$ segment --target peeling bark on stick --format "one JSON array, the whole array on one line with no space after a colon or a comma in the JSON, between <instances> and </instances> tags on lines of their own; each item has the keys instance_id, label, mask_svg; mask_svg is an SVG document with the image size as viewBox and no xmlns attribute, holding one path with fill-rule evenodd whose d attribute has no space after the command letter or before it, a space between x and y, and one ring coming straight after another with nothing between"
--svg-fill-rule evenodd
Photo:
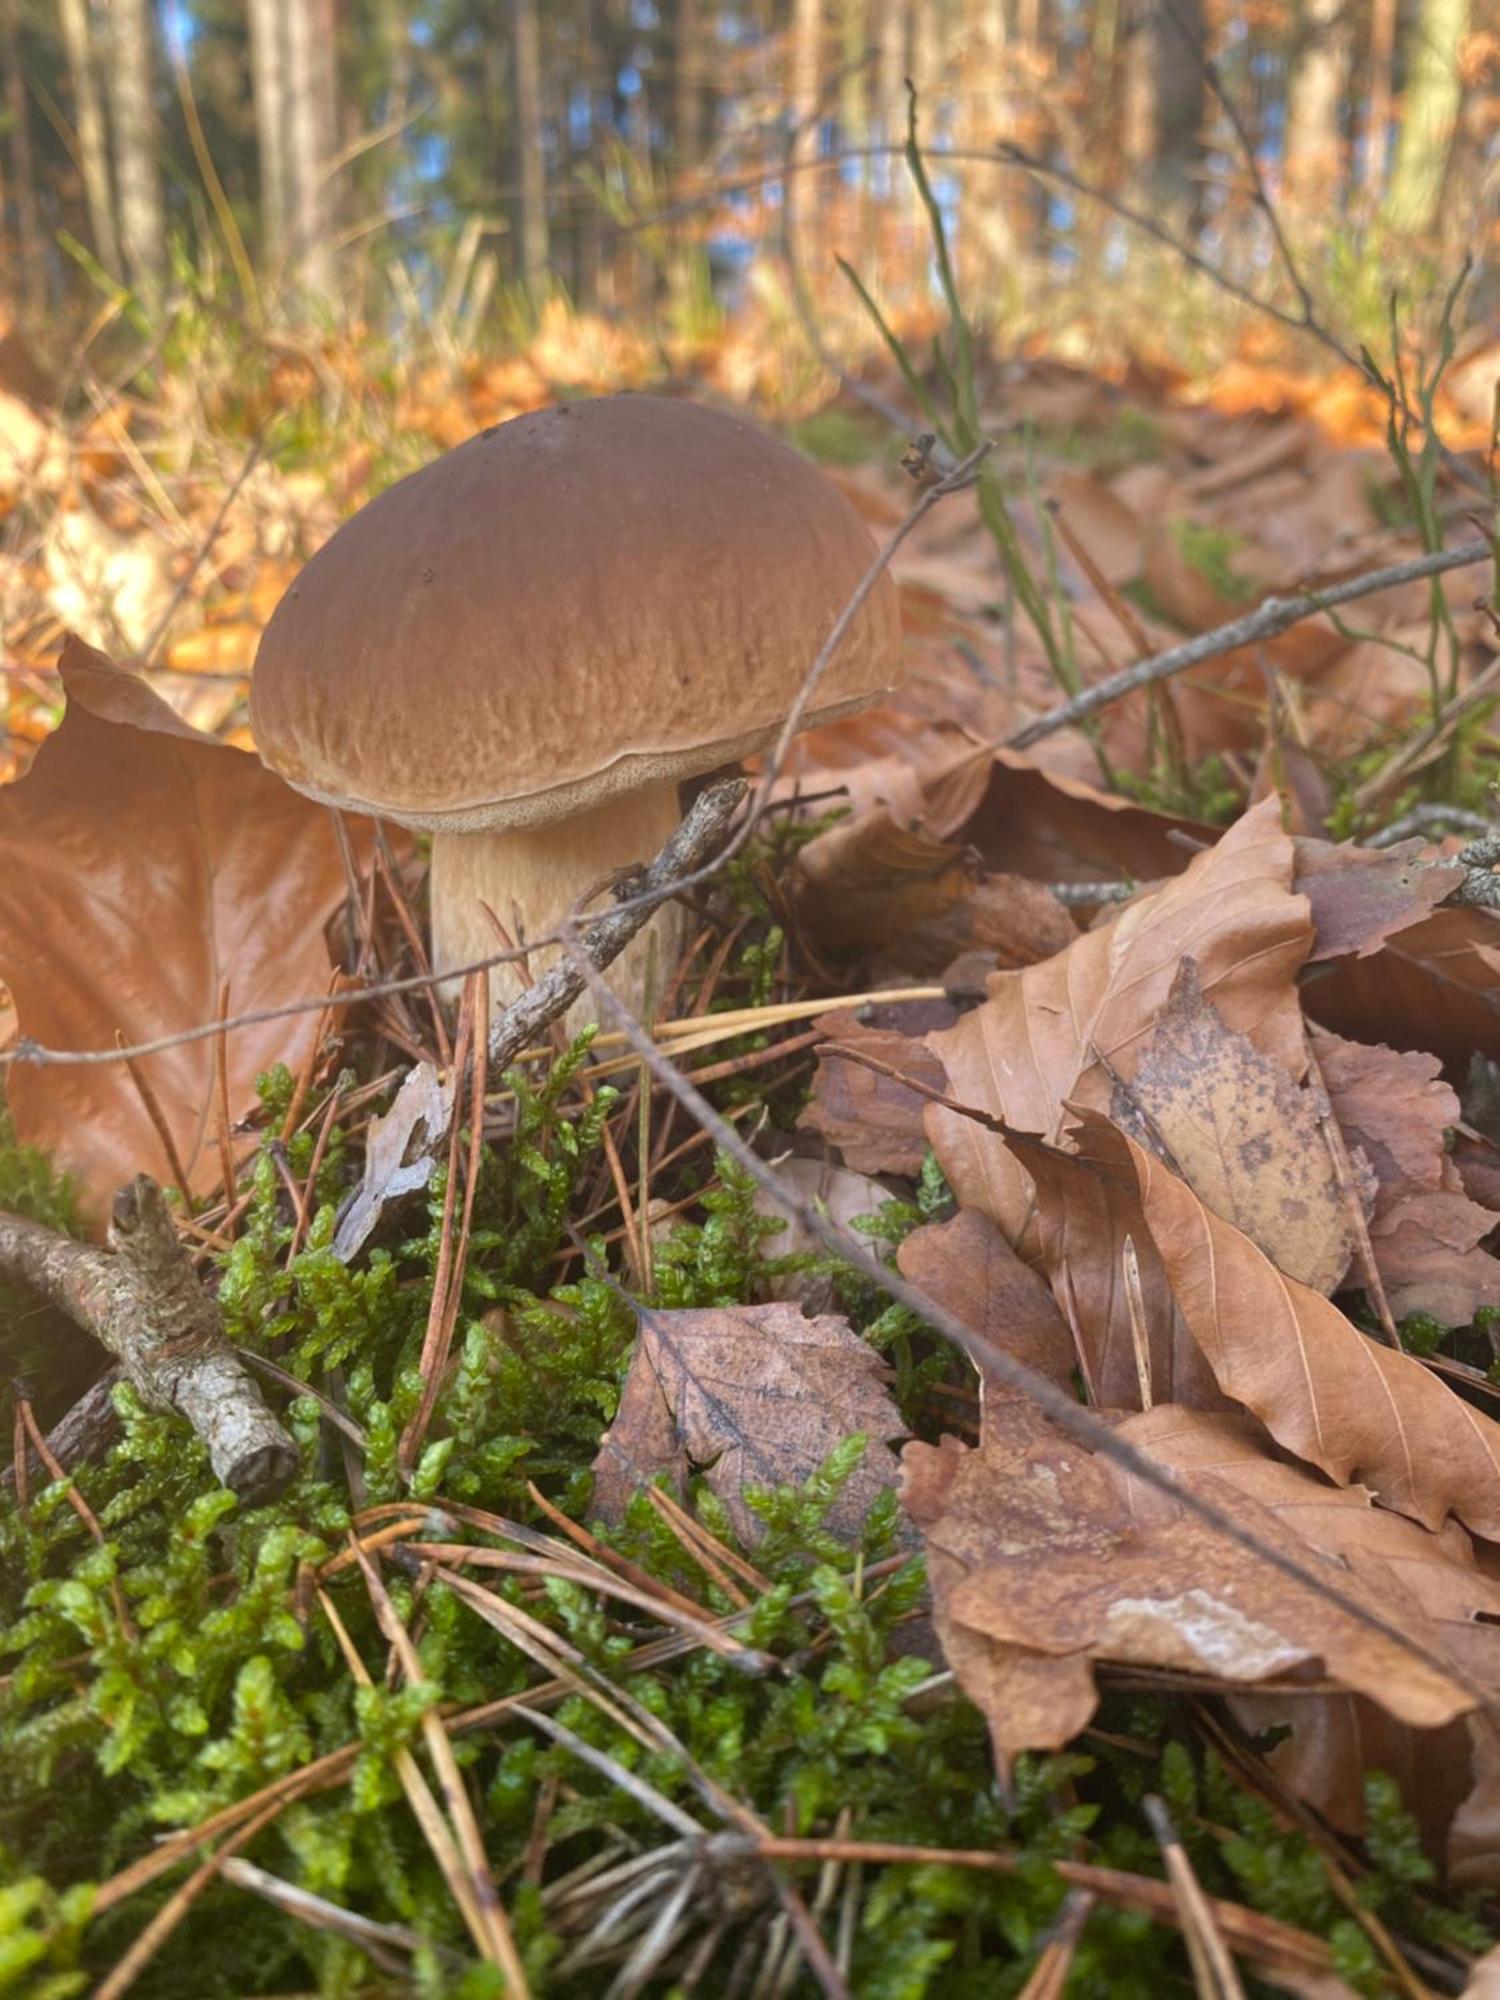
<instances>
[{"instance_id":1,"label":"peeling bark on stick","mask_svg":"<svg viewBox=\"0 0 1500 2000\"><path fill-rule=\"evenodd\" d=\"M179 1240L159 1185L141 1174L116 1196L107 1251L81 1244L26 1219L0 1211L0 1266L57 1305L119 1361L122 1372L149 1406L183 1415L206 1445L215 1475L244 1501L260 1504L282 1491L297 1469L297 1447L272 1413L223 1332L217 1303L204 1291Z\"/></svg>"}]
</instances>

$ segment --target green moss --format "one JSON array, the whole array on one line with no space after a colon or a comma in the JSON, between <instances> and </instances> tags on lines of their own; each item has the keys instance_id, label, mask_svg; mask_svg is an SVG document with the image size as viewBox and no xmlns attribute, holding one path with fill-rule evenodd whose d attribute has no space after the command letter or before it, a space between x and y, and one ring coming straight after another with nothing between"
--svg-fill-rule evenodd
<instances>
[{"instance_id":1,"label":"green moss","mask_svg":"<svg viewBox=\"0 0 1500 2000\"><path fill-rule=\"evenodd\" d=\"M1258 586L1238 574L1234 566L1236 558L1243 553L1246 545L1243 538L1228 528L1177 516L1169 522L1169 532L1182 557L1230 605L1248 603L1258 595Z\"/></svg>"},{"instance_id":2,"label":"green moss","mask_svg":"<svg viewBox=\"0 0 1500 2000\"><path fill-rule=\"evenodd\" d=\"M421 1750L421 1718L436 1702L467 1708L536 1687L538 1670L449 1590L386 1563L391 1600L416 1637L422 1678L395 1691L381 1677L386 1652L362 1581L346 1567L325 1584L376 1682L355 1687L307 1579L343 1550L357 1507L342 1447L309 1395L285 1412L303 1455L299 1480L275 1506L245 1511L213 1484L203 1453L174 1420L146 1411L122 1388L123 1440L79 1479L105 1534L98 1548L56 1487L0 1515L0 1994L63 2000L92 1986L181 1882L181 1872L91 1918L91 1888L152 1843L348 1744L357 1752L346 1782L295 1800L251 1845L250 1858L315 1895L422 1935L409 1990L425 1996L494 1995L396 1779L396 1753ZM647 1745L579 1692L551 1710L562 1725L715 1832L705 1781L780 1830L1017 1853L1005 1877L933 1864L866 1868L849 1892L850 1985L862 1996L1011 1996L1024 1982L1067 1891L1053 1861L1079 1856L1159 1875L1161 1862L1139 1814L1146 1790L1166 1792L1206 1887L1328 1936L1358 1991L1387 1990L1311 1848L1180 1736L1186 1713L1170 1701L1107 1702L1092 1754L1022 1759L1007 1794L996 1783L983 1719L937 1669L925 1623L923 1566L905 1547L893 1497L873 1508L857 1552L827 1533L828 1511L864 1449L848 1439L803 1488L750 1493L762 1590L740 1609L739 1636L777 1663L762 1673L700 1648L646 1671L631 1659L641 1630L569 1581L485 1580L670 1730L680 1752ZM585 1187L597 1177L606 1091L582 1117L560 1109L578 1049L540 1081L519 1076L514 1139L485 1153L451 1368L413 1484L398 1477L396 1444L412 1410L440 1234L441 1184L407 1235L348 1270L330 1252L338 1173L295 1256L279 1177L266 1158L221 1287L232 1333L337 1403L361 1432L358 1505L410 1497L475 1506L538 1525L529 1479L577 1521L590 1521L590 1460L616 1405L634 1334L633 1314L596 1241L583 1274L558 1267ZM514 1721L455 1738L455 1750L538 1995L595 1995L614 1970L563 1970L570 1945L551 1906L518 1882L548 1786L547 1883L619 1846L666 1852L677 1838L642 1800L559 1744ZM389 1990L357 1947L221 1882L206 1888L150 1967L152 2000L245 2000L258 1993L372 1994ZM731 1304L764 1295L778 1233L755 1210L753 1182L718 1160L693 1218L657 1251L654 1296L664 1306ZM1100 1903L1085 1926L1069 1992L1159 2000L1193 1990L1180 1943L1170 1931ZM1474 1933L1468 1907L1435 1905L1408 1822L1379 1794L1371 1892L1406 1934L1451 1946ZM953 1362L922 1327L826 1259L854 1320L893 1356L910 1421L925 1425L925 1386ZM726 1616L738 1603L640 1495L607 1540L652 1575ZM736 1951L763 1951L771 1916L763 1877L724 1857L727 1926L709 1980L725 1980ZM863 1225L886 1255L951 1201L933 1162L905 1201L884 1204ZM704 1485L688 1501L710 1532L735 1545L724 1507ZM265 1079L268 1108L284 1102L287 1079Z\"/></svg>"}]
</instances>

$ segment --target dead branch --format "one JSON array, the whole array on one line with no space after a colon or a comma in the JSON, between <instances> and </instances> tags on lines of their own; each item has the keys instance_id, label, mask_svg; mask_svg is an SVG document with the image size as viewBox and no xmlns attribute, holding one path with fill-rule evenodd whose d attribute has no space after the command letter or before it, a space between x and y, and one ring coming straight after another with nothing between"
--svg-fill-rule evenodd
<instances>
[{"instance_id":1,"label":"dead branch","mask_svg":"<svg viewBox=\"0 0 1500 2000\"><path fill-rule=\"evenodd\" d=\"M1089 687L1030 722L1004 740L1007 748L1023 750L1054 732L1073 725L1129 693L1172 676L1237 648L1274 637L1311 616L1388 588L1490 560L1494 550L1488 539L1473 539L1451 549L1425 554L1311 591L1287 597L1269 596L1252 612L1141 661Z\"/></svg>"},{"instance_id":2,"label":"dead branch","mask_svg":"<svg viewBox=\"0 0 1500 2000\"><path fill-rule=\"evenodd\" d=\"M266 1406L257 1387L224 1334L217 1304L204 1290L177 1235L159 1184L141 1174L116 1196L106 1250L78 1242L15 1214L0 1212L0 1266L61 1309L119 1360L120 1370L150 1407L175 1411L187 1419L207 1447L215 1475L243 1500L257 1505L277 1495L296 1473L299 1455L291 1438ZM93 1392L83 1400L98 1410L99 1396Z\"/></svg>"}]
</instances>

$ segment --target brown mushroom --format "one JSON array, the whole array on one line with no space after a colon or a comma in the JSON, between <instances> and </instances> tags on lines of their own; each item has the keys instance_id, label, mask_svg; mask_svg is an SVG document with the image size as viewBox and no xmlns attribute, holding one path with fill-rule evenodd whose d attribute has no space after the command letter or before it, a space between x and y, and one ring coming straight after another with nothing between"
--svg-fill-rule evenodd
<instances>
[{"instance_id":1,"label":"brown mushroom","mask_svg":"<svg viewBox=\"0 0 1500 2000\"><path fill-rule=\"evenodd\" d=\"M679 821L678 782L736 759L771 740L874 552L870 537L847 499L803 458L742 419L682 401L628 394L556 407L486 431L381 494L343 526L307 566L278 607L261 641L252 687L251 720L262 759L309 796L431 831L433 957L439 970L493 954L498 940L485 906L521 939L543 937L580 896L619 869L654 856ZM855 710L894 680L898 669L899 624L894 586L881 577L819 683L809 723ZM616 971L617 991L640 1005L644 933ZM491 993L498 1007L517 991L515 975L497 969Z\"/></svg>"}]
</instances>

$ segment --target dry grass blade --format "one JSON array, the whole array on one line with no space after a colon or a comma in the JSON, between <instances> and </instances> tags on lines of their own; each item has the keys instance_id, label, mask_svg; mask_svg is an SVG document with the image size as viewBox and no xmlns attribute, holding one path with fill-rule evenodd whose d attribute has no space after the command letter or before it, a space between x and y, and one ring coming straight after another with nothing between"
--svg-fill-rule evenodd
<instances>
[{"instance_id":1,"label":"dry grass blade","mask_svg":"<svg viewBox=\"0 0 1500 2000\"><path fill-rule=\"evenodd\" d=\"M764 1858L814 1865L830 1859L912 1867L947 1866L1012 1875L1026 1863L1023 1855L995 1849L949 1849L880 1841L806 1839L767 1835L757 1847ZM1257 1967L1273 1974L1279 1968L1305 1975L1331 1971L1332 1955L1324 1941L1290 1925L1220 1898L1205 1898L1214 1921L1224 1938ZM1172 1887L1159 1879L1058 1857L1050 1863L1062 1879L1120 1908L1137 1911L1159 1922L1179 1926L1179 1911Z\"/></svg>"},{"instance_id":2,"label":"dry grass blade","mask_svg":"<svg viewBox=\"0 0 1500 2000\"><path fill-rule=\"evenodd\" d=\"M121 2000L224 1865L236 1853L277 1817L286 1802L278 1801L263 1808L226 1839L220 1848L208 1856L161 1908L110 1973L94 1990L93 2000Z\"/></svg>"},{"instance_id":3,"label":"dry grass blade","mask_svg":"<svg viewBox=\"0 0 1500 2000\"><path fill-rule=\"evenodd\" d=\"M1068 1893L1059 1917L1049 1933L1030 1976L1016 2000L1063 2000L1079 1941L1097 1898L1089 1891L1074 1889Z\"/></svg>"},{"instance_id":4,"label":"dry grass blade","mask_svg":"<svg viewBox=\"0 0 1500 2000\"><path fill-rule=\"evenodd\" d=\"M599 1772L681 1836L706 1839L706 1829L643 1779L551 1717L521 1703L515 1703L509 1712L531 1725Z\"/></svg>"},{"instance_id":5,"label":"dry grass blade","mask_svg":"<svg viewBox=\"0 0 1500 2000\"><path fill-rule=\"evenodd\" d=\"M1245 2000L1244 1990L1214 1914L1209 1898L1205 1895L1163 1800L1150 1794L1143 1800L1143 1809L1159 1844L1178 1909L1180 1926L1189 1955L1200 2000Z\"/></svg>"},{"instance_id":6,"label":"dry grass blade","mask_svg":"<svg viewBox=\"0 0 1500 2000\"><path fill-rule=\"evenodd\" d=\"M527 2000L529 1986L490 1868L477 1822L445 1727L433 1709L427 1708L422 1715L422 1731L466 1865L469 1885L496 1963L502 1968L513 2000ZM384 1637L392 1647L409 1684L423 1679L421 1664L409 1634L399 1618L372 1560L355 1542L359 1566Z\"/></svg>"},{"instance_id":7,"label":"dry grass blade","mask_svg":"<svg viewBox=\"0 0 1500 2000\"><path fill-rule=\"evenodd\" d=\"M502 1962L494 1928L459 1851L452 1832L411 1752L403 1747L394 1753L393 1764L414 1814L443 1875L458 1910L482 1958L499 1966ZM320 1588L318 1595L323 1612L334 1632L352 1676L362 1687L374 1684L331 1599ZM524 1973L518 1993L525 1993Z\"/></svg>"},{"instance_id":8,"label":"dry grass blade","mask_svg":"<svg viewBox=\"0 0 1500 2000\"><path fill-rule=\"evenodd\" d=\"M234 1855L220 1863L223 1879L258 1896L309 1927L346 1938L360 1948L382 1970L395 1975L407 1974L413 1953L433 1948L433 1941L405 1925L378 1922L351 1911ZM458 1970L463 1964L458 1954L435 1947Z\"/></svg>"},{"instance_id":9,"label":"dry grass blade","mask_svg":"<svg viewBox=\"0 0 1500 2000\"><path fill-rule=\"evenodd\" d=\"M486 1024L489 1019L489 975L482 970L466 979L454 1075L461 1079L471 1052L470 1133L461 1220L455 1244L452 1231L457 1184L461 1124L456 1081L439 1259L419 1368L423 1384L420 1400L400 1440L397 1463L409 1479L420 1452L442 1386L462 1299L464 1275L482 1152L487 1056Z\"/></svg>"}]
</instances>

